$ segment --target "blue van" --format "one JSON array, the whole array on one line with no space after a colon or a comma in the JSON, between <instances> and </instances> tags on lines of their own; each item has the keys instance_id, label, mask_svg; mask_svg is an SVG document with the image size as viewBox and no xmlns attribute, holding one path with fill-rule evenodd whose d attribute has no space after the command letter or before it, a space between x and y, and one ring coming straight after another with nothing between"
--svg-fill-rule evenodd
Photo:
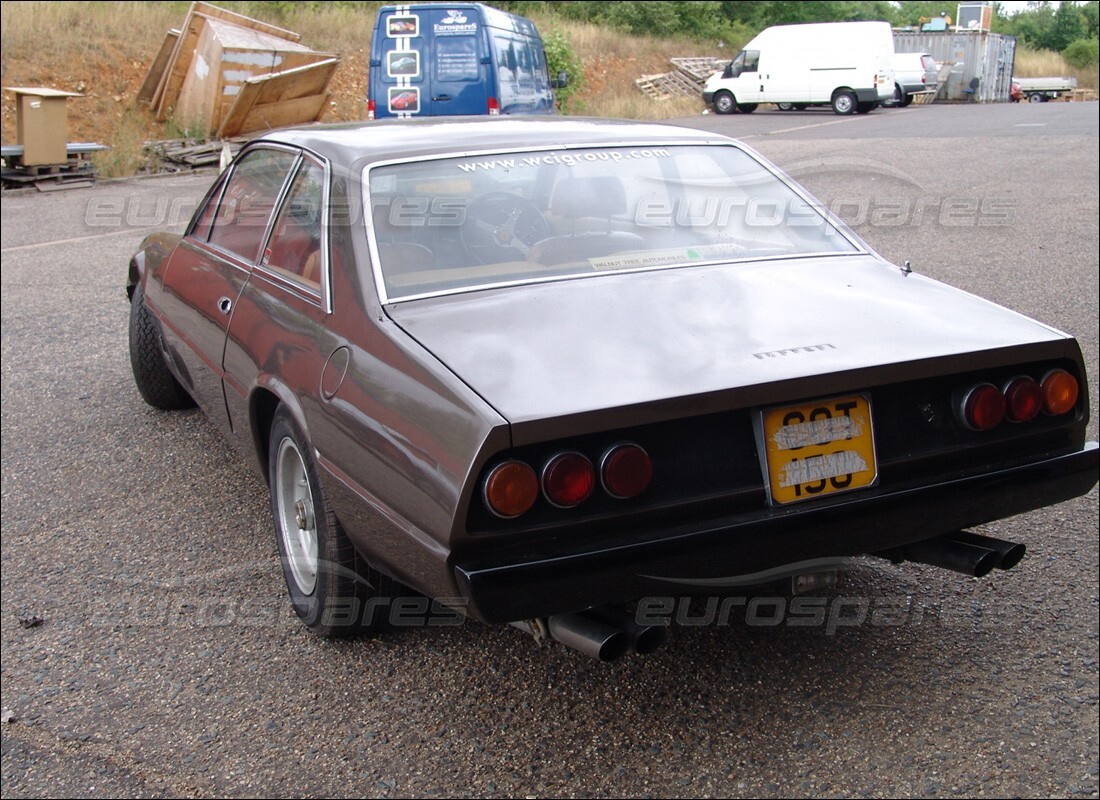
<instances>
[{"instance_id":1,"label":"blue van","mask_svg":"<svg viewBox=\"0 0 1100 800\"><path fill-rule=\"evenodd\" d=\"M385 6L379 9L371 49L369 80L368 118L503 114L544 114L555 112L553 86L565 84L550 81L541 37L532 21L479 3L449 5L428 3L412 5Z\"/></svg>"}]
</instances>

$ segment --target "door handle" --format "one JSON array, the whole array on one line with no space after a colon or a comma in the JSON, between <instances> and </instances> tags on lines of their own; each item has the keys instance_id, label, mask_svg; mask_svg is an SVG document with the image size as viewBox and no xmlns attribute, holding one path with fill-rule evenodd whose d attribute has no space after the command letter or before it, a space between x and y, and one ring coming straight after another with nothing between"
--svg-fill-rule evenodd
<instances>
[{"instance_id":1,"label":"door handle","mask_svg":"<svg viewBox=\"0 0 1100 800\"><path fill-rule=\"evenodd\" d=\"M224 296L219 299L217 304L219 312L224 315L228 315L232 309L233 302L229 297Z\"/></svg>"},{"instance_id":2,"label":"door handle","mask_svg":"<svg viewBox=\"0 0 1100 800\"><path fill-rule=\"evenodd\" d=\"M443 95L433 96L432 99L434 101L450 101L452 98L448 95Z\"/></svg>"}]
</instances>

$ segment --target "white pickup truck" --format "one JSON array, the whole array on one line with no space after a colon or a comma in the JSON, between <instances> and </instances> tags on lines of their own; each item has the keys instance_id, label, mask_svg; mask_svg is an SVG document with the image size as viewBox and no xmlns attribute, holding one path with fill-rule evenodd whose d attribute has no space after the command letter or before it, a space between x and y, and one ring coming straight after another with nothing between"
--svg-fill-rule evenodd
<instances>
[{"instance_id":1,"label":"white pickup truck","mask_svg":"<svg viewBox=\"0 0 1100 800\"><path fill-rule=\"evenodd\" d=\"M1012 91L1013 100L1018 101L1026 98L1028 102L1036 103L1058 98L1062 93L1075 90L1077 86L1077 79L1073 77L1039 77L1037 78L1013 78L1013 83L1019 87L1019 92Z\"/></svg>"}]
</instances>

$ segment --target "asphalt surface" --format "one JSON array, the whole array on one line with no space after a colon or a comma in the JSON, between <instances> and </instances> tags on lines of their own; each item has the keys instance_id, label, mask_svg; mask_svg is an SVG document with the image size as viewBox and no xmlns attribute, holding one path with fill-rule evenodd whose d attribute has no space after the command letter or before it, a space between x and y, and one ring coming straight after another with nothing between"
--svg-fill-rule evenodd
<instances>
[{"instance_id":1,"label":"asphalt surface","mask_svg":"<svg viewBox=\"0 0 1100 800\"><path fill-rule=\"evenodd\" d=\"M319 640L297 623L286 601L265 489L198 412L163 414L145 406L131 383L126 345L125 266L145 230L184 221L212 178L204 175L117 182L69 192L4 194L2 212L2 698L0 761L3 796L636 796L1097 797L1098 785L1098 494L985 527L983 532L1028 544L1028 555L1017 569L976 580L929 568L864 561L835 588L811 593L821 624L807 624L786 597L734 607L726 624L680 625L658 653L604 665L559 646L541 649L516 629L470 624L407 630L341 643ZM1078 335L1086 352L1093 409L1098 381L1098 122L1095 103L982 107L920 106L843 119L818 111L701 117L681 122L743 137L836 209L883 255ZM685 608L685 621L709 622L705 606Z\"/></svg>"}]
</instances>

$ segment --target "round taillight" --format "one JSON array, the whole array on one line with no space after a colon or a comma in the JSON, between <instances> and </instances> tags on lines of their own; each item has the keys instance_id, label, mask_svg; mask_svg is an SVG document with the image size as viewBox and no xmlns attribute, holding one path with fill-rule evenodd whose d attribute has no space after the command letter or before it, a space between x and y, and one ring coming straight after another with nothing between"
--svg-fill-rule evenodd
<instances>
[{"instance_id":1,"label":"round taillight","mask_svg":"<svg viewBox=\"0 0 1100 800\"><path fill-rule=\"evenodd\" d=\"M590 460L580 453L570 452L557 455L548 462L543 470L542 479L543 490L547 498L553 505L566 508L573 507L585 501L591 494L595 485L595 470Z\"/></svg>"},{"instance_id":2,"label":"round taillight","mask_svg":"<svg viewBox=\"0 0 1100 800\"><path fill-rule=\"evenodd\" d=\"M517 461L508 461L494 467L487 477L483 489L485 503L492 512L498 516L509 519L517 517L525 513L534 505L539 493L538 479L533 469L525 463Z\"/></svg>"},{"instance_id":3,"label":"round taillight","mask_svg":"<svg viewBox=\"0 0 1100 800\"><path fill-rule=\"evenodd\" d=\"M601 478L604 489L608 494L617 499L630 499L639 495L647 489L651 481L653 473L652 461L646 451L636 444L619 444L606 451L601 461Z\"/></svg>"},{"instance_id":4,"label":"round taillight","mask_svg":"<svg viewBox=\"0 0 1100 800\"><path fill-rule=\"evenodd\" d=\"M985 383L973 387L965 396L962 407L964 423L972 429L980 431L990 430L1002 422L1006 413L1006 400L1001 391L991 384Z\"/></svg>"},{"instance_id":5,"label":"round taillight","mask_svg":"<svg viewBox=\"0 0 1100 800\"><path fill-rule=\"evenodd\" d=\"M1043 405L1046 412L1053 415L1059 415L1067 413L1075 408L1077 402L1079 389L1077 380L1069 373L1061 369L1055 369L1048 373L1042 380Z\"/></svg>"},{"instance_id":6,"label":"round taillight","mask_svg":"<svg viewBox=\"0 0 1100 800\"><path fill-rule=\"evenodd\" d=\"M1005 387L1004 392L1006 403L1006 417L1013 422L1026 422L1035 419L1041 411L1044 405L1043 392L1039 383L1029 377L1020 376L1011 379Z\"/></svg>"}]
</instances>

